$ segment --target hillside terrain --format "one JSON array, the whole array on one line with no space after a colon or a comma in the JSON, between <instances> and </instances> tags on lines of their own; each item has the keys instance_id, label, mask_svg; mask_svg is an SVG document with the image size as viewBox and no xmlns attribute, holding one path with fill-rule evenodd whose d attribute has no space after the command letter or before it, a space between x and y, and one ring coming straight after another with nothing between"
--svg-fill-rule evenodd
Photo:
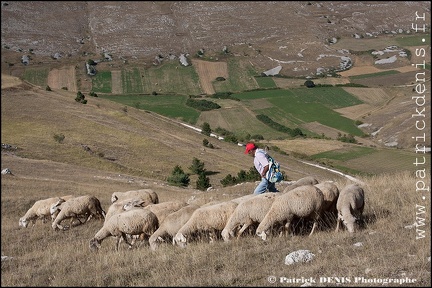
<instances>
[{"instance_id":1,"label":"hillside terrain","mask_svg":"<svg viewBox=\"0 0 432 288\"><path fill-rule=\"evenodd\" d=\"M306 286L310 283L287 283L291 279L317 279L317 286L353 286L430 287L430 153L415 153L415 147L430 147L430 2L363 1L276 1L272 2L202 1L1 1L1 188L2 286L70 287L75 286L104 287L199 287L203 286L242 287ZM364 188L366 203L359 231L353 234L343 231L335 232L334 225L320 225L312 237L307 236L310 227L305 219L295 219L292 234L285 237L274 235L264 242L252 232L227 243L206 236L183 249L172 245L169 239L156 251L150 250L144 241L131 250L122 244L119 251L114 250L115 238L108 238L101 246L100 253L90 253L89 242L103 225L96 219L64 231L55 231L49 223L38 223L33 227L18 227L19 220L37 200L62 195L93 195L99 199L104 210L109 210L112 192L151 188L159 195L159 202L180 201L201 205L226 201L252 193L258 182L246 182L225 186L220 181L253 168L253 158L244 154L245 146L202 134L199 128L206 121L213 128L218 127L241 134L264 134L264 140L257 140L280 164L286 178L275 186L281 191L307 175L321 182L332 181L339 189L356 182ZM277 121L324 137L291 137L259 121L256 115L271 114ZM308 248L316 257L309 263L284 264L285 255ZM202 190L197 187L198 176L190 169L195 159L202 161L211 187ZM188 98L208 99L220 105L220 109L200 111L183 104ZM180 166L191 178L187 187L171 185L168 179L175 166ZM427 95L421 106L414 101L417 78L424 79ZM426 33L413 33L414 15L427 15L416 24L426 23ZM335 139L346 130L358 133L354 144ZM242 100L211 98L212 93L231 92ZM97 61L97 75L89 76L85 65L91 60ZM261 78L263 72L280 68L280 75ZM85 93L86 105L75 100L80 92ZM416 125L418 118L428 124L420 132ZM305 88L306 79L312 79L317 87ZM179 59L183 55L190 65L184 66ZM375 282L353 282L357 277ZM424 108L424 117L412 118ZM421 133L426 135L424 141L415 138ZM425 164L414 164L424 156ZM424 55L417 55L418 49L424 49ZM399 280L414 280L402 285Z\"/></svg>"},{"instance_id":2,"label":"hillside terrain","mask_svg":"<svg viewBox=\"0 0 432 288\"><path fill-rule=\"evenodd\" d=\"M282 65L281 75L308 76L315 75L318 68L325 70L339 68L343 57L352 57L350 51L360 51L354 43L354 48L339 47L331 44L342 38L349 38L353 40L373 38L379 35L408 35L412 33L412 24L416 12L429 18L430 5L427 1L409 2L375 1L356 2L340 1L336 2L316 1L239 2L233 1L211 2L183 1L157 2L143 1L133 2L97 1L75 2L47 2L3 1L1 8L1 35L2 57L8 57L5 50L18 53L9 63L19 62L22 55L31 52L31 63L48 62L55 56L60 62L79 57L103 57L107 52L113 60L133 62L151 66L158 56L168 59L172 56L178 57L182 54L194 55L202 48L206 57L218 58L225 46L232 55L247 56L250 62L261 72ZM418 25L430 23L430 19L425 19Z\"/></svg>"}]
</instances>

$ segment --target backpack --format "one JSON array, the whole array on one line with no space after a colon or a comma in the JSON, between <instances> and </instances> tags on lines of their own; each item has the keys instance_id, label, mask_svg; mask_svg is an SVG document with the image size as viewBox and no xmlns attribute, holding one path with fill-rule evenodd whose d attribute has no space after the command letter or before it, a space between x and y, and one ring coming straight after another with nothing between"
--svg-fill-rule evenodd
<instances>
[{"instance_id":1,"label":"backpack","mask_svg":"<svg viewBox=\"0 0 432 288\"><path fill-rule=\"evenodd\" d=\"M277 161L267 153L264 153L266 157L269 162L268 181L272 183L277 183L283 180L283 175L281 170L280 169L280 163Z\"/></svg>"}]
</instances>

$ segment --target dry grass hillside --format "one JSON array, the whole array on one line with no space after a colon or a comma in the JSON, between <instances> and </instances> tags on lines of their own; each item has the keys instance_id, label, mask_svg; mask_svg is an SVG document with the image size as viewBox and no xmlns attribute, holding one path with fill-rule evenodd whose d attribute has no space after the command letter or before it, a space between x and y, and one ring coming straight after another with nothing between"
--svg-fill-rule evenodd
<instances>
[{"instance_id":1,"label":"dry grass hillside","mask_svg":"<svg viewBox=\"0 0 432 288\"><path fill-rule=\"evenodd\" d=\"M11 77L2 77L2 142L12 146L8 149L2 149L2 170L8 167L13 174L2 175L2 281L2 286L231 286L298 286L285 283L287 278L308 279L320 286L332 286L341 280L347 286L366 286L386 282L390 286L400 286L401 281L410 281L407 286L417 287L430 286L430 241L426 240L430 233L430 221L426 216L431 207L427 192L415 189L430 184L430 174L422 176L407 172L399 172L359 178L367 195L362 229L353 236L346 231L334 232L334 223L329 227L321 225L314 237L306 237L311 226L301 222L294 226L296 232L287 239L274 236L264 242L252 233L228 244L219 239L212 244L208 244L208 236L181 249L167 243L153 253L144 242L131 251L122 245L119 252L114 251L114 239L105 239L99 253L89 253L89 241L103 224L96 220L65 231L53 231L50 224L36 223L35 227L21 228L17 222L37 200L64 195L93 195L100 199L103 209L108 209L112 192L149 188L158 193L160 202L176 200L186 201L200 205L228 200L252 193L256 183L245 183L223 188L218 181L230 172L234 176L238 171L252 166L250 157L243 154L244 148L211 138L216 149L203 148L202 141L204 136L170 119L94 97L86 106L74 100L76 94L62 89L47 91ZM181 165L187 172L194 156L204 162L214 189L205 192L193 188L196 177L191 176L191 187L183 188L167 185L165 179L174 165ZM354 181L340 175L303 163L292 157L276 154L291 181L310 175L321 181L332 180L341 189ZM306 248L317 257L313 262L289 266L283 263L288 253ZM293 141L293 145L310 146L310 153L318 153L333 143L309 143ZM276 185L281 190L290 185L290 180ZM60 143L56 140L62 134L65 139ZM273 275L278 284L269 281ZM278 143L284 150L287 143Z\"/></svg>"}]
</instances>

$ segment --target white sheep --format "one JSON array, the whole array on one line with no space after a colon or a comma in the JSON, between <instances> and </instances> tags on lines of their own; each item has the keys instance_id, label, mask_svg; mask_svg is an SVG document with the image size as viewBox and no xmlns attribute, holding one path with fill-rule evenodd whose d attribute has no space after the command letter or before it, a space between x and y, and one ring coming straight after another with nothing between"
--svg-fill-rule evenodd
<instances>
[{"instance_id":1,"label":"white sheep","mask_svg":"<svg viewBox=\"0 0 432 288\"><path fill-rule=\"evenodd\" d=\"M115 250L118 251L119 245L121 240L127 243L130 249L133 244L128 241L126 235L138 235L150 237L158 227L158 221L156 215L150 211L145 209L131 209L133 210L124 211L111 217L95 235L89 242L89 246L91 250L96 251L100 248L103 240L108 237L112 236L117 238L115 246Z\"/></svg>"},{"instance_id":2,"label":"white sheep","mask_svg":"<svg viewBox=\"0 0 432 288\"><path fill-rule=\"evenodd\" d=\"M173 245L175 244L173 239L176 234L181 227L188 221L193 213L197 209L201 206L194 204L190 204L183 207L177 211L173 212L166 216L164 220L159 224L159 228L153 233L149 239L150 249L154 250L158 249L159 241L165 241L164 238L168 237L172 238Z\"/></svg>"},{"instance_id":3,"label":"white sheep","mask_svg":"<svg viewBox=\"0 0 432 288\"><path fill-rule=\"evenodd\" d=\"M195 233L200 232L210 232L212 236L211 239L215 236L214 232L223 230L229 218L234 211L238 204L232 201L227 201L220 203L203 207L196 209L190 218L179 230L176 234L174 238L174 243L181 247L185 247L187 243L187 237L191 236Z\"/></svg>"},{"instance_id":4,"label":"white sheep","mask_svg":"<svg viewBox=\"0 0 432 288\"><path fill-rule=\"evenodd\" d=\"M136 207L141 207L150 211L154 213L158 219L160 224L161 223L162 223L166 216L182 208L187 205L188 205L186 202L182 201L169 201L155 204L151 204L144 206L143 205L141 201L132 201L125 205L124 206L124 210L129 210Z\"/></svg>"},{"instance_id":5,"label":"white sheep","mask_svg":"<svg viewBox=\"0 0 432 288\"><path fill-rule=\"evenodd\" d=\"M50 208L54 204L64 199L68 199L74 196L71 195L68 195L60 197L53 197L36 201L31 208L27 211L25 215L19 219L19 225L26 228L30 222L34 225L36 224L36 220L41 219L43 223L46 223L47 219L51 218Z\"/></svg>"},{"instance_id":6,"label":"white sheep","mask_svg":"<svg viewBox=\"0 0 432 288\"><path fill-rule=\"evenodd\" d=\"M286 222L285 227L286 234L289 231L290 225L294 217L307 218L312 218L314 222L312 229L309 235L312 235L322 214L322 208L324 201L323 193L316 187L312 185L303 185L285 193L279 194L274 201L269 211L256 229L256 235L260 236L263 240L266 240L268 232L273 225L277 223L282 223Z\"/></svg>"},{"instance_id":7,"label":"white sheep","mask_svg":"<svg viewBox=\"0 0 432 288\"><path fill-rule=\"evenodd\" d=\"M75 197L71 195L68 196L62 197L55 203L56 204L51 205L50 210L51 218L52 222L53 222L59 213L65 202ZM81 215L79 216L88 217L88 215L87 215Z\"/></svg>"},{"instance_id":8,"label":"white sheep","mask_svg":"<svg viewBox=\"0 0 432 288\"><path fill-rule=\"evenodd\" d=\"M323 211L324 211L332 213L337 211L336 206L337 201L339 196L339 190L335 183L328 181L326 181L313 185L318 188L322 191L324 196L324 200Z\"/></svg>"},{"instance_id":9,"label":"white sheep","mask_svg":"<svg viewBox=\"0 0 432 288\"><path fill-rule=\"evenodd\" d=\"M129 199L124 205L122 205L121 209L116 209L117 214L121 211L127 211L133 209L146 209L154 213L158 219L158 223L162 223L167 216L172 213L189 204L183 201L170 201L154 204L145 205L146 201ZM129 242L133 245L138 238L131 235L126 235L126 236L133 239ZM111 205L114 205L118 202L116 202ZM124 200L120 202L123 203Z\"/></svg>"},{"instance_id":10,"label":"white sheep","mask_svg":"<svg viewBox=\"0 0 432 288\"><path fill-rule=\"evenodd\" d=\"M137 207L142 208L147 206L148 205L153 204L149 198L145 197L143 197L138 198L129 198L116 201L115 202L111 204L106 213L105 218L105 222L111 217L116 214L120 213L126 210L130 210L132 206L133 207Z\"/></svg>"},{"instance_id":11,"label":"white sheep","mask_svg":"<svg viewBox=\"0 0 432 288\"><path fill-rule=\"evenodd\" d=\"M61 209L57 216L53 222L51 227L55 230L60 229L65 229L60 223L64 220L70 218L70 222L71 226L82 224L88 221L93 216L103 219L105 216L105 212L102 208L99 199L94 196L87 195L81 196L70 199L63 204ZM82 215L88 215L88 217L83 223L78 217ZM74 224L75 219L79 221L79 224Z\"/></svg>"},{"instance_id":12,"label":"white sheep","mask_svg":"<svg viewBox=\"0 0 432 288\"><path fill-rule=\"evenodd\" d=\"M338 200L336 206L337 206L338 216L336 229L336 233L339 229L340 221L344 224L350 233L354 233L357 229L356 221L362 216L365 204L364 191L358 184L349 184L343 188L340 192Z\"/></svg>"},{"instance_id":13,"label":"white sheep","mask_svg":"<svg viewBox=\"0 0 432 288\"><path fill-rule=\"evenodd\" d=\"M285 193L294 189L301 186L306 185L314 185L319 183L317 179L311 176L307 176L298 180L292 184L286 187L285 188L282 192L283 193Z\"/></svg>"},{"instance_id":14,"label":"white sheep","mask_svg":"<svg viewBox=\"0 0 432 288\"><path fill-rule=\"evenodd\" d=\"M243 225L236 235L238 239L244 231L251 225L261 222L269 210L274 201L274 200L279 193L262 193L264 194L255 195L251 194L254 196L245 200L238 204L228 221L221 234L224 241L228 242L230 237L234 237L234 232L239 225Z\"/></svg>"},{"instance_id":15,"label":"white sheep","mask_svg":"<svg viewBox=\"0 0 432 288\"><path fill-rule=\"evenodd\" d=\"M159 199L158 196L154 190L150 189L141 189L139 190L132 190L124 192L113 192L111 198L111 203L113 203L120 200L131 198L140 198L144 200L147 200L152 203L155 204L159 203Z\"/></svg>"},{"instance_id":16,"label":"white sheep","mask_svg":"<svg viewBox=\"0 0 432 288\"><path fill-rule=\"evenodd\" d=\"M337 218L337 210L336 205L339 195L339 190L335 183L330 181L327 181L314 185L322 191L324 196L324 201L322 209L323 213L322 215L324 220L323 224L329 226L329 227L333 225Z\"/></svg>"},{"instance_id":17,"label":"white sheep","mask_svg":"<svg viewBox=\"0 0 432 288\"><path fill-rule=\"evenodd\" d=\"M242 196L229 200L237 203L238 203L238 204L249 199L250 199L257 195L255 194L249 194Z\"/></svg>"}]
</instances>

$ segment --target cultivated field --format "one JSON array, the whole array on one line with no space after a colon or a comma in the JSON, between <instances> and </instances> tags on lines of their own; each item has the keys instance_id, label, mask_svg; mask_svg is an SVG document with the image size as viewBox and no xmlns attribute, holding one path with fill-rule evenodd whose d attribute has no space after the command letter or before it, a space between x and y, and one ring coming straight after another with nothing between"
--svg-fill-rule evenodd
<instances>
[{"instance_id":1,"label":"cultivated field","mask_svg":"<svg viewBox=\"0 0 432 288\"><path fill-rule=\"evenodd\" d=\"M199 76L201 88L204 94L211 95L215 93L214 89L213 84L217 77L229 78L227 64L226 62L213 62L197 60L193 60L192 63Z\"/></svg>"}]
</instances>

